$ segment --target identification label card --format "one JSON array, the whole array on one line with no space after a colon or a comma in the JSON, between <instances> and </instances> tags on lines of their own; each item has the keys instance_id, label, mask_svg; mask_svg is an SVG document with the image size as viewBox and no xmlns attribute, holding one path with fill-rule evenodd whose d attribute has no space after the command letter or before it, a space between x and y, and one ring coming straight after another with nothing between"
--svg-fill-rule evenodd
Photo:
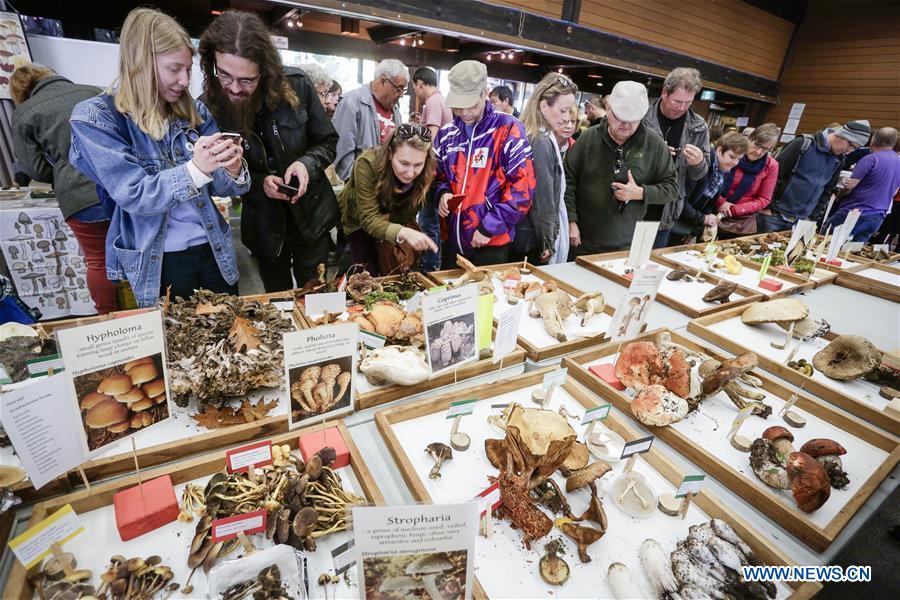
<instances>
[{"instance_id":1,"label":"identification label card","mask_svg":"<svg viewBox=\"0 0 900 600\"><path fill-rule=\"evenodd\" d=\"M30 377L33 378L47 375L52 368L54 374L64 370L64 364L60 354L54 354L26 360L26 367Z\"/></svg>"},{"instance_id":2,"label":"identification label card","mask_svg":"<svg viewBox=\"0 0 900 600\"><path fill-rule=\"evenodd\" d=\"M451 403L448 409L446 418L448 419L457 417L458 416L465 416L473 413L476 404L478 400L476 399L469 399L467 400L462 400Z\"/></svg>"},{"instance_id":3,"label":"identification label card","mask_svg":"<svg viewBox=\"0 0 900 600\"><path fill-rule=\"evenodd\" d=\"M627 442L623 448L621 459L625 459L635 454L642 454L648 452L651 448L652 444L654 440L654 436L650 436L628 442Z\"/></svg>"},{"instance_id":4,"label":"identification label card","mask_svg":"<svg viewBox=\"0 0 900 600\"><path fill-rule=\"evenodd\" d=\"M283 312L289 312L293 311L294 305L294 300L277 300L270 303L279 310Z\"/></svg>"},{"instance_id":5,"label":"identification label card","mask_svg":"<svg viewBox=\"0 0 900 600\"><path fill-rule=\"evenodd\" d=\"M85 530L71 504L66 504L56 512L10 541L9 546L26 569L30 569L51 553L51 547L55 542L61 546Z\"/></svg>"},{"instance_id":6,"label":"identification label card","mask_svg":"<svg viewBox=\"0 0 900 600\"><path fill-rule=\"evenodd\" d=\"M478 494L475 499L479 504L480 517L486 516L485 515L489 506L493 512L500 506L501 502L499 484L499 482L496 482Z\"/></svg>"},{"instance_id":7,"label":"identification label card","mask_svg":"<svg viewBox=\"0 0 900 600\"><path fill-rule=\"evenodd\" d=\"M361 328L359 331L359 338L368 349L378 349L384 347L386 340L384 336Z\"/></svg>"},{"instance_id":8,"label":"identification label card","mask_svg":"<svg viewBox=\"0 0 900 600\"><path fill-rule=\"evenodd\" d=\"M478 346L476 334L477 293L479 289L474 285L463 285L461 287L425 296L422 300L422 310L426 342L426 353L431 372L435 374L457 368L463 364L477 360L478 354Z\"/></svg>"},{"instance_id":9,"label":"identification label card","mask_svg":"<svg viewBox=\"0 0 900 600\"><path fill-rule=\"evenodd\" d=\"M521 302L515 306L511 307L499 316L492 358L493 363L497 363L504 357L515 350L517 340L524 306Z\"/></svg>"},{"instance_id":10,"label":"identification label card","mask_svg":"<svg viewBox=\"0 0 900 600\"><path fill-rule=\"evenodd\" d=\"M261 467L273 463L271 440L269 440L243 446L226 452L227 469L229 473L246 471L251 467Z\"/></svg>"},{"instance_id":11,"label":"identification label card","mask_svg":"<svg viewBox=\"0 0 900 600\"><path fill-rule=\"evenodd\" d=\"M582 419L581 424L582 426L598 420L602 420L608 417L611 406L609 403L586 410Z\"/></svg>"},{"instance_id":12,"label":"identification label card","mask_svg":"<svg viewBox=\"0 0 900 600\"><path fill-rule=\"evenodd\" d=\"M213 543L229 540L237 536L238 533L243 533L248 536L257 533L266 531L266 523L267 513L266 509L259 509L259 510L226 518L213 520L211 525L212 531L212 539Z\"/></svg>"},{"instance_id":13,"label":"identification label card","mask_svg":"<svg viewBox=\"0 0 900 600\"><path fill-rule=\"evenodd\" d=\"M685 497L688 493L695 494L699 492L703 481L705 480L705 475L701 474L696 475L689 475L685 476L678 488L677 492L675 496L677 498Z\"/></svg>"},{"instance_id":14,"label":"identification label card","mask_svg":"<svg viewBox=\"0 0 900 600\"><path fill-rule=\"evenodd\" d=\"M343 313L346 308L346 292L341 292L310 294L305 295L305 310L307 315L316 316L326 313Z\"/></svg>"},{"instance_id":15,"label":"identification label card","mask_svg":"<svg viewBox=\"0 0 900 600\"><path fill-rule=\"evenodd\" d=\"M355 546L352 539L347 542L338 546L331 552L336 575L342 575L348 568L356 563L356 555Z\"/></svg>"}]
</instances>

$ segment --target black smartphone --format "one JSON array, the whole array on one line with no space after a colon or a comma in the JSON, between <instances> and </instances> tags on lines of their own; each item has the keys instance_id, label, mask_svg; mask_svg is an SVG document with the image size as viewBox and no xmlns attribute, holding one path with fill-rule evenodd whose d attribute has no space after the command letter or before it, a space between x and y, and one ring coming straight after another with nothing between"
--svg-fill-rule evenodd
<instances>
[{"instance_id":1,"label":"black smartphone","mask_svg":"<svg viewBox=\"0 0 900 600\"><path fill-rule=\"evenodd\" d=\"M296 178L292 177L286 184L277 184L277 189L279 192L292 197L293 196L299 193L299 189L296 185Z\"/></svg>"}]
</instances>

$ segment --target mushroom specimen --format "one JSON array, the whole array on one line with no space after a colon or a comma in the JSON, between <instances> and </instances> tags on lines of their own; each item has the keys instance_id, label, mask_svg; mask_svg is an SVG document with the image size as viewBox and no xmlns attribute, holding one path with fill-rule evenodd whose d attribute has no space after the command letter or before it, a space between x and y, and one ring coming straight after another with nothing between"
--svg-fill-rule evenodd
<instances>
[{"instance_id":1,"label":"mushroom specimen","mask_svg":"<svg viewBox=\"0 0 900 600\"><path fill-rule=\"evenodd\" d=\"M358 302L363 302L366 296L372 293L381 292L383 289L382 285L372 277L368 271L363 271L360 273L355 273L350 276L347 282L346 289L349 296Z\"/></svg>"},{"instance_id":2,"label":"mushroom specimen","mask_svg":"<svg viewBox=\"0 0 900 600\"><path fill-rule=\"evenodd\" d=\"M425 590L432 600L439 600L443 597L436 583L437 578L441 575L453 569L453 565L443 556L436 554L429 554L418 557L408 564L405 570L406 574L414 579L422 581Z\"/></svg>"},{"instance_id":3,"label":"mushroom specimen","mask_svg":"<svg viewBox=\"0 0 900 600\"><path fill-rule=\"evenodd\" d=\"M659 542L653 539L647 539L641 544L640 551L641 564L654 591L655 597L662 597L677 591L679 585L672 572L668 555L663 550Z\"/></svg>"},{"instance_id":4,"label":"mushroom specimen","mask_svg":"<svg viewBox=\"0 0 900 600\"><path fill-rule=\"evenodd\" d=\"M608 567L607 578L609 585L612 590L614 595L617 600L627 600L635 598L642 598L646 597L646 593L637 581L630 569L622 563L614 562Z\"/></svg>"},{"instance_id":5,"label":"mushroom specimen","mask_svg":"<svg viewBox=\"0 0 900 600\"><path fill-rule=\"evenodd\" d=\"M769 486L778 489L790 489L790 483L785 467L786 457L778 453L773 442L767 438L759 437L751 444L750 455L750 463L753 471L759 479Z\"/></svg>"},{"instance_id":6,"label":"mushroom specimen","mask_svg":"<svg viewBox=\"0 0 900 600\"><path fill-rule=\"evenodd\" d=\"M536 500L530 496L529 492L550 477L565 461L577 436L567 420L556 412L534 408L523 408L517 404L512 404L506 426L506 438L497 450L500 473L498 477L503 515L522 531L526 544L547 534L552 528L553 524L547 516L535 506Z\"/></svg>"},{"instance_id":7,"label":"mushroom specimen","mask_svg":"<svg viewBox=\"0 0 900 600\"><path fill-rule=\"evenodd\" d=\"M567 341L567 337L564 331L563 323L572 313L572 299L567 293L559 289L554 282L545 282L540 293L534 301L534 310L543 321L544 327L548 334L561 342Z\"/></svg>"},{"instance_id":8,"label":"mushroom specimen","mask_svg":"<svg viewBox=\"0 0 900 600\"><path fill-rule=\"evenodd\" d=\"M741 317L743 323L749 325L755 325L767 323L788 324L805 319L809 314L808 306L800 300L793 298L783 298L754 303L744 310Z\"/></svg>"},{"instance_id":9,"label":"mushroom specimen","mask_svg":"<svg viewBox=\"0 0 900 600\"><path fill-rule=\"evenodd\" d=\"M424 353L415 347L407 346L390 345L373 351L368 351L359 365L359 371L363 373L370 384L379 385L386 383L401 385L414 385L429 379L430 371Z\"/></svg>"},{"instance_id":10,"label":"mushroom specimen","mask_svg":"<svg viewBox=\"0 0 900 600\"><path fill-rule=\"evenodd\" d=\"M877 368L882 359L882 353L866 339L860 336L852 335L841 335L836 338L825 348L813 356L813 366L828 377L839 380L852 380L864 376Z\"/></svg>"},{"instance_id":11,"label":"mushroom specimen","mask_svg":"<svg viewBox=\"0 0 900 600\"><path fill-rule=\"evenodd\" d=\"M743 381L752 387L761 387L761 381L749 375L750 371L758 365L758 357L752 351L721 362L710 359L701 363L699 371L703 381L701 394L697 398L697 402L723 391L739 410L752 405L754 414L763 418L768 417L772 411L771 407L762 402L766 397L764 393L745 387L739 382Z\"/></svg>"},{"instance_id":12,"label":"mushroom specimen","mask_svg":"<svg viewBox=\"0 0 900 600\"><path fill-rule=\"evenodd\" d=\"M719 302L723 304L728 302L731 294L737 289L737 283L722 280L702 297L702 301L711 303L715 302Z\"/></svg>"},{"instance_id":13,"label":"mushroom specimen","mask_svg":"<svg viewBox=\"0 0 900 600\"><path fill-rule=\"evenodd\" d=\"M823 466L814 458L802 452L794 452L788 458L786 467L792 493L799 508L803 511L809 513L813 512L822 506L829 499L831 486L830 479Z\"/></svg>"},{"instance_id":14,"label":"mushroom specimen","mask_svg":"<svg viewBox=\"0 0 900 600\"><path fill-rule=\"evenodd\" d=\"M846 454L846 450L839 444L833 440L817 438L807 441L800 449L801 452L813 457L823 466L828 476L832 487L842 489L849 485L849 478L847 473L843 470L840 456Z\"/></svg>"},{"instance_id":15,"label":"mushroom specimen","mask_svg":"<svg viewBox=\"0 0 900 600\"><path fill-rule=\"evenodd\" d=\"M558 556L564 548L560 540L556 539L547 543L544 548L546 554L539 560L539 573L542 579L549 584L554 585L561 585L567 581L570 573L569 565L563 559Z\"/></svg>"},{"instance_id":16,"label":"mushroom specimen","mask_svg":"<svg viewBox=\"0 0 900 600\"><path fill-rule=\"evenodd\" d=\"M435 460L435 464L429 472L429 478L434 479L438 479L441 477L440 470L443 463L447 460L452 459L452 450L445 444L438 442L431 442L426 448L426 452Z\"/></svg>"},{"instance_id":17,"label":"mushroom specimen","mask_svg":"<svg viewBox=\"0 0 900 600\"><path fill-rule=\"evenodd\" d=\"M583 294L575 301L575 310L582 313L581 326L585 327L590 319L595 315L602 314L606 305L602 292L597 291Z\"/></svg>"},{"instance_id":18,"label":"mushroom specimen","mask_svg":"<svg viewBox=\"0 0 900 600\"><path fill-rule=\"evenodd\" d=\"M576 543L578 549L579 559L584 563L590 562L591 558L587 553L587 547L602 538L606 533L605 529L598 529L577 524L570 519L564 518L558 520L564 533Z\"/></svg>"}]
</instances>

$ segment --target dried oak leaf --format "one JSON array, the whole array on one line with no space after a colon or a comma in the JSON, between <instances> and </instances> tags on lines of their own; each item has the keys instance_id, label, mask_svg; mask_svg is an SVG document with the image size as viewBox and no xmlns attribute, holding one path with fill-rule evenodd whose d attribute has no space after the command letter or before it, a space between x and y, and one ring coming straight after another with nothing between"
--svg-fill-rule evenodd
<instances>
[{"instance_id":1,"label":"dried oak leaf","mask_svg":"<svg viewBox=\"0 0 900 600\"><path fill-rule=\"evenodd\" d=\"M241 317L235 317L233 325L229 331L228 340L232 345L236 352L240 352L257 348L261 343L258 335L259 331L255 328L249 320Z\"/></svg>"},{"instance_id":2,"label":"dried oak leaf","mask_svg":"<svg viewBox=\"0 0 900 600\"><path fill-rule=\"evenodd\" d=\"M195 311L195 315L200 315L213 314L227 311L227 307L219 304L214 305L208 302L201 302L197 304Z\"/></svg>"},{"instance_id":3,"label":"dried oak leaf","mask_svg":"<svg viewBox=\"0 0 900 600\"><path fill-rule=\"evenodd\" d=\"M251 403L249 399L244 399L238 408L225 407L221 410L209 405L205 413L192 414L191 417L200 425L210 429L242 424L264 419L278 404L277 399L267 402L262 398L255 404Z\"/></svg>"}]
</instances>

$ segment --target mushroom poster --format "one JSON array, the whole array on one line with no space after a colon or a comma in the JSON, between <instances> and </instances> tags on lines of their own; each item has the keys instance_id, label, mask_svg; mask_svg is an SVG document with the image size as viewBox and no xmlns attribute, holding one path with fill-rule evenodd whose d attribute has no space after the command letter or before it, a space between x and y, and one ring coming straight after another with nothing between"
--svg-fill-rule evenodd
<instances>
[{"instance_id":1,"label":"mushroom poster","mask_svg":"<svg viewBox=\"0 0 900 600\"><path fill-rule=\"evenodd\" d=\"M14 61L21 60L32 62L30 52L18 14L11 12L0 12L0 98L11 99L9 85L11 76L15 68Z\"/></svg>"},{"instance_id":2,"label":"mushroom poster","mask_svg":"<svg viewBox=\"0 0 900 600\"><path fill-rule=\"evenodd\" d=\"M467 285L458 288L424 296L421 302L426 338L427 356L432 375L457 368L464 363L477 360L478 354L476 339L476 318L477 286Z\"/></svg>"},{"instance_id":3,"label":"mushroom poster","mask_svg":"<svg viewBox=\"0 0 900 600\"><path fill-rule=\"evenodd\" d=\"M0 244L17 292L22 300L29 306L40 310L44 320L75 315L91 315L97 312L86 285L87 267L83 252L77 240L65 221L55 202L43 200L44 207L36 207L31 200L4 202L0 215Z\"/></svg>"},{"instance_id":4,"label":"mushroom poster","mask_svg":"<svg viewBox=\"0 0 900 600\"><path fill-rule=\"evenodd\" d=\"M366 599L425 597L448 600L469 600L473 595L474 573L473 562L479 517L479 505L475 501L462 504L352 507L352 524L359 580L360 598Z\"/></svg>"},{"instance_id":5,"label":"mushroom poster","mask_svg":"<svg viewBox=\"0 0 900 600\"><path fill-rule=\"evenodd\" d=\"M162 317L159 309L88 325L57 330L56 334L66 371L71 381L71 397L79 412L79 420L85 435L86 451L94 454L112 444L166 422L171 418L170 395L168 387Z\"/></svg>"},{"instance_id":6,"label":"mushroom poster","mask_svg":"<svg viewBox=\"0 0 900 600\"><path fill-rule=\"evenodd\" d=\"M355 323L340 323L294 332L284 333L283 341L286 385L290 395L289 428L294 428L352 411L355 401L354 375L356 371L356 361L359 326Z\"/></svg>"}]
</instances>

